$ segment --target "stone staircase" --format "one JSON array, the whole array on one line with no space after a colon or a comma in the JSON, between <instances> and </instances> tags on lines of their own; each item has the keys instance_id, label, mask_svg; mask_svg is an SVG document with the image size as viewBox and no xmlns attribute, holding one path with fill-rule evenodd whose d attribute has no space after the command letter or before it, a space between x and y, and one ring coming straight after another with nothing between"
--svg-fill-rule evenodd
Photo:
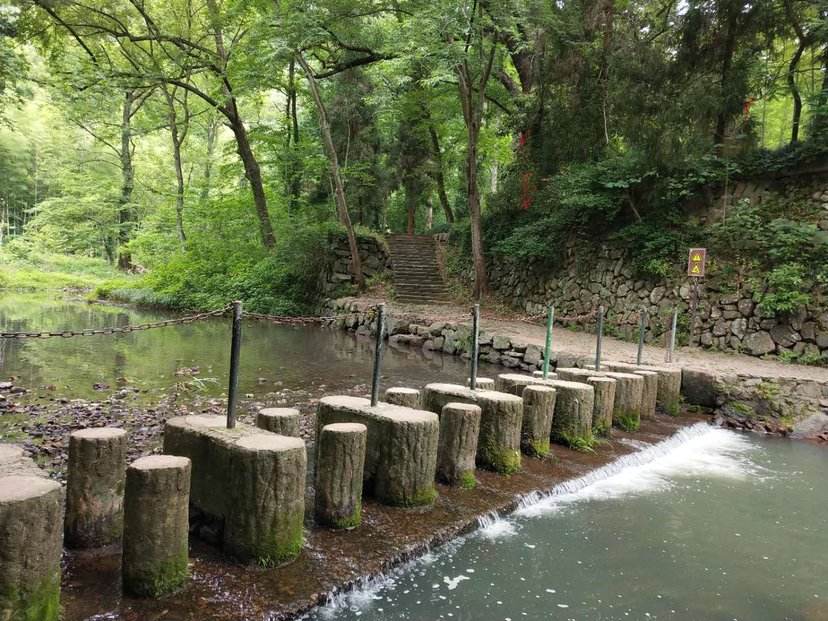
<instances>
[{"instance_id":1,"label":"stone staircase","mask_svg":"<svg viewBox=\"0 0 828 621\"><path fill-rule=\"evenodd\" d=\"M441 304L449 302L448 291L438 265L436 244L431 236L392 235L387 238L392 264L393 283L396 295L396 301L411 304Z\"/></svg>"}]
</instances>

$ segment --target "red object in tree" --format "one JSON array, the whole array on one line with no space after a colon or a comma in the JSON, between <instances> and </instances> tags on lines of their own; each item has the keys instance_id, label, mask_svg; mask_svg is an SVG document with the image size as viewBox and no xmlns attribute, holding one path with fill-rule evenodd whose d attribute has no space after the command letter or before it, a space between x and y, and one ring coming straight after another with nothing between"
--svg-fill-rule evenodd
<instances>
[{"instance_id":1,"label":"red object in tree","mask_svg":"<svg viewBox=\"0 0 828 621\"><path fill-rule=\"evenodd\" d=\"M522 148L527 144L528 140L527 132L525 131L521 131L519 135L518 148Z\"/></svg>"},{"instance_id":2,"label":"red object in tree","mask_svg":"<svg viewBox=\"0 0 828 621\"><path fill-rule=\"evenodd\" d=\"M752 106L756 101L756 99L750 96L743 104L743 115L746 119L750 117L750 110Z\"/></svg>"},{"instance_id":3,"label":"red object in tree","mask_svg":"<svg viewBox=\"0 0 828 621\"><path fill-rule=\"evenodd\" d=\"M521 208L524 210L528 210L531 206L533 201L532 182L533 173L530 171L522 173L521 180Z\"/></svg>"}]
</instances>

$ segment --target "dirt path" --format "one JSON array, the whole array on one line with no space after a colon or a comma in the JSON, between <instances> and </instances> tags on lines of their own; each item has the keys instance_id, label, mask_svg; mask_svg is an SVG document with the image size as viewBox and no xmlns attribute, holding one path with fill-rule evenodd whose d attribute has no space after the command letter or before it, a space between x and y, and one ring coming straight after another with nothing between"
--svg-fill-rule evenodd
<instances>
[{"instance_id":1,"label":"dirt path","mask_svg":"<svg viewBox=\"0 0 828 621\"><path fill-rule=\"evenodd\" d=\"M719 352L692 347L681 347L674 352L673 363L679 366L708 371L718 374L740 374L765 377L792 378L828 382L828 368L824 368L785 363L774 360L767 360L745 355ZM538 323L522 320L501 310L483 309L481 319L481 330L542 347L545 339L545 326ZM388 314L398 317L407 317L424 323L444 321L470 323L469 309L455 306L428 306L387 303ZM553 351L560 351L585 356L595 355L595 334L579 332L556 325L553 335ZM605 335L602 346L603 357L608 360L635 362L638 345ZM643 356L645 362L653 364L664 364L665 348L646 344ZM359 304L367 308L385 300L360 297Z\"/></svg>"}]
</instances>

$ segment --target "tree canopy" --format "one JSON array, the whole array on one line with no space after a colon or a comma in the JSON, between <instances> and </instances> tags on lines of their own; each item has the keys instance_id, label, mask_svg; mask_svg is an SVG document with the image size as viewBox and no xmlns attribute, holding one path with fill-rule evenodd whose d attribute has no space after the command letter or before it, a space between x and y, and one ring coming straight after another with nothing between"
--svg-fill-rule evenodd
<instances>
[{"instance_id":1,"label":"tree canopy","mask_svg":"<svg viewBox=\"0 0 828 621\"><path fill-rule=\"evenodd\" d=\"M824 0L501 0L273 0L57 0L0 1L0 243L22 251L35 246L57 252L102 257L125 270L150 270L173 298L186 290L267 288L271 296L307 299L295 292L312 286L303 264L325 231L342 226L350 239L352 267L361 282L357 237L360 228L411 233L450 230L469 242L477 296L486 294L486 262L499 252L543 254L545 245L597 223L640 226L654 212L668 222L678 203L699 188L738 172L795 163L824 153L828 145L828 2Z\"/></svg>"}]
</instances>

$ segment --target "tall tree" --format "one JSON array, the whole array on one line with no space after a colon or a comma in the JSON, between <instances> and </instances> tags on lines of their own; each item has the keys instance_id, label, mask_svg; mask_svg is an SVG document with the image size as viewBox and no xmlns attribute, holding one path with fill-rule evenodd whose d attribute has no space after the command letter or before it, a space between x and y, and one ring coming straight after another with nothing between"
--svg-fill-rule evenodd
<instances>
[{"instance_id":1,"label":"tall tree","mask_svg":"<svg viewBox=\"0 0 828 621\"><path fill-rule=\"evenodd\" d=\"M305 74L317 111L319 122L320 131L330 165L330 173L333 179L334 195L338 216L346 231L351 257L351 266L353 274L359 288L364 289L365 283L357 241L348 209L344 186L336 148L332 136L326 108L322 99L320 90L313 71L301 52L296 52L296 60Z\"/></svg>"},{"instance_id":2,"label":"tall tree","mask_svg":"<svg viewBox=\"0 0 828 621\"><path fill-rule=\"evenodd\" d=\"M164 84L163 91L167 107L167 116L171 141L176 181L175 211L176 215L176 230L179 241L183 243L186 239L183 217L186 188L182 160L182 147L189 131L191 115L188 99L188 91L183 91L180 98L177 87ZM180 105L181 115L177 112Z\"/></svg>"},{"instance_id":3,"label":"tall tree","mask_svg":"<svg viewBox=\"0 0 828 621\"><path fill-rule=\"evenodd\" d=\"M52 18L56 27L67 31L71 39L83 48L96 68L95 76L122 80L149 86L164 83L187 90L221 113L234 136L237 151L250 187L262 242L268 248L275 247L276 240L269 212L260 166L252 148L244 119L240 111L232 77L231 60L249 28L248 16L243 7L235 6L231 16L224 15L215 0L206 0L206 14L194 0L182 0L173 4L152 4L139 0L132 0L116 7L90 7L74 0L60 4L60 11L47 0L35 1ZM203 86L188 76L202 76ZM225 29L233 29L233 35L226 41Z\"/></svg>"},{"instance_id":4,"label":"tall tree","mask_svg":"<svg viewBox=\"0 0 828 621\"><path fill-rule=\"evenodd\" d=\"M485 29L483 7L475 0L465 6L468 23L465 39L462 44L462 52L456 62L455 69L458 79L459 96L462 113L467 132L465 177L471 230L472 256L475 274L474 297L479 300L488 293L488 281L482 235L481 197L478 176L479 164L479 141L482 121L486 103L486 89L493 69L497 47L497 38L487 44Z\"/></svg>"}]
</instances>

